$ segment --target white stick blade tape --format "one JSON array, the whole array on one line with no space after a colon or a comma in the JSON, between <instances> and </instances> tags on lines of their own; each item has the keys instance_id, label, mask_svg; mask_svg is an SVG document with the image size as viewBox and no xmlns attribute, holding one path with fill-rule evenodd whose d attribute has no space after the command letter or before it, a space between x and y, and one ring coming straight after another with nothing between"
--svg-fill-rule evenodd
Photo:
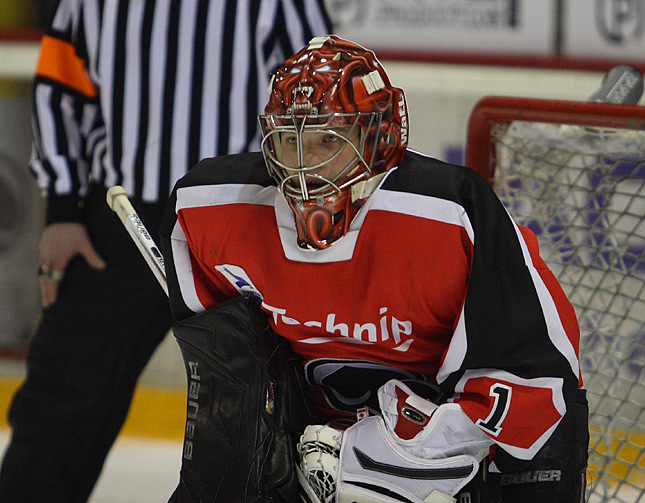
<instances>
[{"instance_id":1,"label":"white stick blade tape","mask_svg":"<svg viewBox=\"0 0 645 503\"><path fill-rule=\"evenodd\" d=\"M127 194L124 188L120 186L114 186L107 190L106 199L109 207L118 214L120 218L124 223L128 215L136 214L136 212L128 199Z\"/></svg>"}]
</instances>

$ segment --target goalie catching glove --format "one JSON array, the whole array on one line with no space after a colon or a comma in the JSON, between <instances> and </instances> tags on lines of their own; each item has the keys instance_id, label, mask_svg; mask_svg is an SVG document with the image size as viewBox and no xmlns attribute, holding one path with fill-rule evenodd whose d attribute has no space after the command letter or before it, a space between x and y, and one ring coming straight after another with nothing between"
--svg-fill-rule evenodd
<instances>
[{"instance_id":1,"label":"goalie catching glove","mask_svg":"<svg viewBox=\"0 0 645 503\"><path fill-rule=\"evenodd\" d=\"M391 380L379 389L379 400L382 416L369 417L355 424L343 433L338 467L326 471L336 478L335 503L399 503L404 500L413 503L447 503L457 501L453 497L476 476L481 462L487 455L493 441L468 418L459 405L450 403L438 406L412 392L410 388L398 380ZM324 496L318 499L322 503L330 500Z\"/></svg>"}]
</instances>

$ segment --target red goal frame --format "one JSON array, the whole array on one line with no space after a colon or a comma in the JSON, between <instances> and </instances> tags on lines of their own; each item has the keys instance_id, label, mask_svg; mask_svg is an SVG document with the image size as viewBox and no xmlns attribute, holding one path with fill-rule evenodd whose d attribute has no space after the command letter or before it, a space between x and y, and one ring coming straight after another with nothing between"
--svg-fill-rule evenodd
<instances>
[{"instance_id":1,"label":"red goal frame","mask_svg":"<svg viewBox=\"0 0 645 503\"><path fill-rule=\"evenodd\" d=\"M637 130L645 130L645 107L636 105L620 105L604 103L498 96L487 96L478 101L471 113L468 125L465 165L478 171L492 186L494 174L495 145L491 135L492 125L516 121L521 121L617 128Z\"/></svg>"}]
</instances>

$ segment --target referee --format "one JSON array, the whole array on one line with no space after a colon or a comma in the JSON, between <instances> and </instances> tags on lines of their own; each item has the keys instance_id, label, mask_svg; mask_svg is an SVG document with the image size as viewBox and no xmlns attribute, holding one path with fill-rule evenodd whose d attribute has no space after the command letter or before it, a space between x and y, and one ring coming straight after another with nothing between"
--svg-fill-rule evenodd
<instances>
[{"instance_id":1,"label":"referee","mask_svg":"<svg viewBox=\"0 0 645 503\"><path fill-rule=\"evenodd\" d=\"M125 420L138 377L172 324L167 298L115 214L110 211L105 200L106 188L122 184L141 218L155 238L165 203L175 182L202 158L259 149L257 118L265 101L271 71L289 55L303 47L310 38L332 31L321 0L60 0L42 44L34 85L34 136L31 168L46 200L47 218L40 245L40 278L43 312L28 352L26 379L14 397L8 416L13 433L0 470L0 502L85 503L92 491L108 453Z\"/></svg>"}]
</instances>

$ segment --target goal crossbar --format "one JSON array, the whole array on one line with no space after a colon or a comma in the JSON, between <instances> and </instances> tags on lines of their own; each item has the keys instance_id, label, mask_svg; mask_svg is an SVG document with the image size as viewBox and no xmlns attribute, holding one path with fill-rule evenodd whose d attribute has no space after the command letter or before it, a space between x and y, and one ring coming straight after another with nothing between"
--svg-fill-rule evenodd
<instances>
[{"instance_id":1,"label":"goal crossbar","mask_svg":"<svg viewBox=\"0 0 645 503\"><path fill-rule=\"evenodd\" d=\"M563 124L636 130L645 131L645 107L602 103L501 96L488 96L481 99L474 107L469 120L465 164L475 169L488 180L492 181L494 163L491 163L491 155L495 156L494 145L489 132L494 124L516 121Z\"/></svg>"}]
</instances>

